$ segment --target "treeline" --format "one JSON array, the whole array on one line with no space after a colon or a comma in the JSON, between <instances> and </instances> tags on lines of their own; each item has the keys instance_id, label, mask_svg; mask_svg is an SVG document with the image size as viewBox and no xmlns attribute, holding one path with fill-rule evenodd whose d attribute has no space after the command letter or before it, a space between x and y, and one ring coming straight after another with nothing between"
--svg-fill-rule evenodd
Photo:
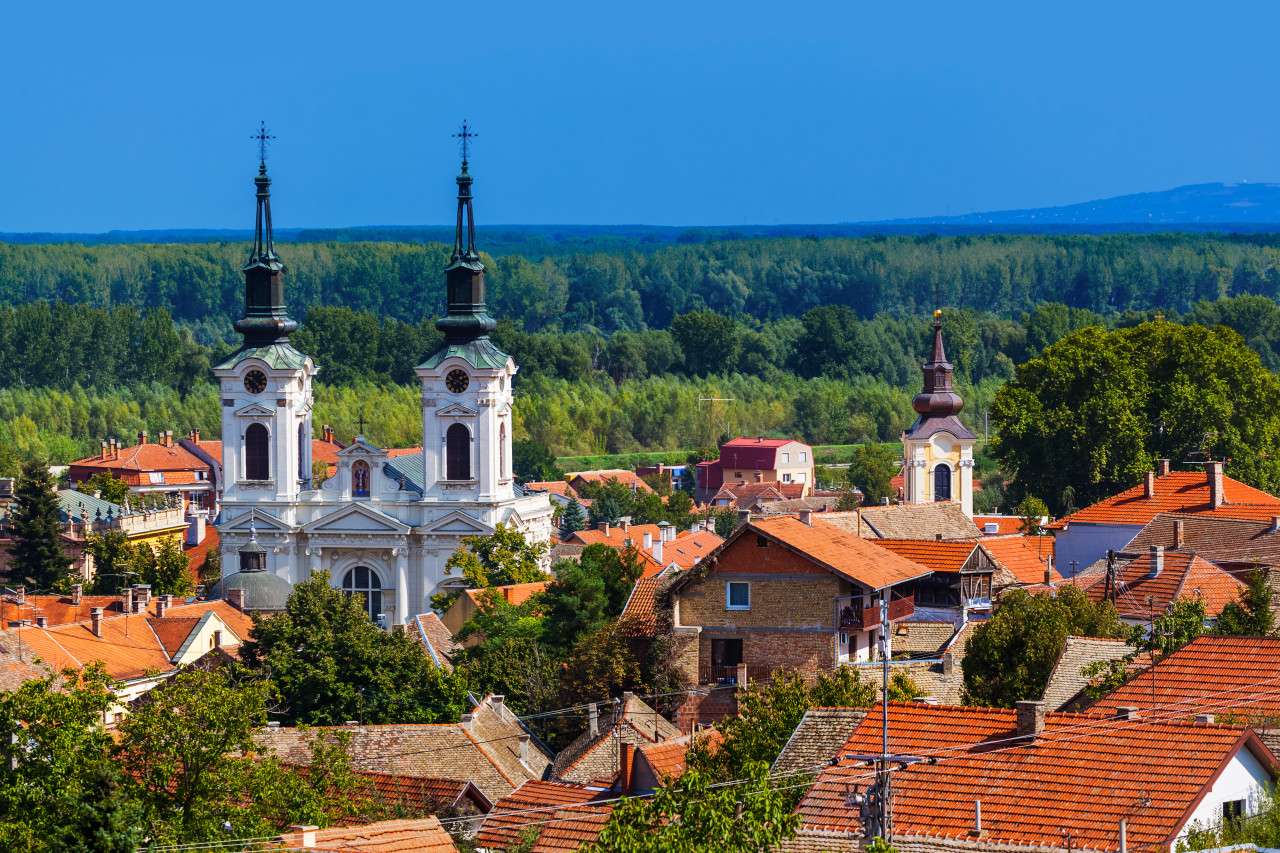
<instances>
[{"instance_id":1,"label":"treeline","mask_svg":"<svg viewBox=\"0 0 1280 853\"><path fill-rule=\"evenodd\" d=\"M1124 234L1091 236L1068 235L908 236L853 238L770 238L670 245L653 250L483 257L488 266L490 310L527 332L594 330L604 332L667 329L678 315L705 309L761 323L799 317L817 306L846 306L864 320L883 314L920 317L938 304L1014 318L1047 300L1104 314L1156 309L1186 312L1199 301L1249 294L1280 298L1276 235ZM228 339L231 324L241 313L243 284L239 270L249 250L246 243L29 246L0 242L0 303L64 302L103 307L163 308L206 344ZM316 305L341 306L412 324L443 309L447 247L441 243L315 242L283 245L291 307L300 316Z\"/></svg>"}]
</instances>

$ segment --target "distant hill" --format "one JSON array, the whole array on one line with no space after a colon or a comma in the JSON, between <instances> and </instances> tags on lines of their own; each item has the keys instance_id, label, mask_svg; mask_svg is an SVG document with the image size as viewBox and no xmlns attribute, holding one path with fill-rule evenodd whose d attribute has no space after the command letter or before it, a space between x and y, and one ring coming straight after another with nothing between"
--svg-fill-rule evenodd
<instances>
[{"instance_id":1,"label":"distant hill","mask_svg":"<svg viewBox=\"0 0 1280 853\"><path fill-rule=\"evenodd\" d=\"M497 225L476 228L478 241L491 255L518 254L535 257L583 252L645 251L672 244L774 237L859 237L883 235L1077 234L1179 232L1263 233L1280 231L1280 184L1217 184L1193 185L1057 207L853 223L711 226L591 225ZM253 239L251 230L172 229L89 233L0 233L0 242L33 244L54 243L110 244L239 242ZM453 232L450 226L361 226L342 228L276 228L275 236L281 242L452 242Z\"/></svg>"},{"instance_id":2,"label":"distant hill","mask_svg":"<svg viewBox=\"0 0 1280 853\"><path fill-rule=\"evenodd\" d=\"M883 223L902 226L931 224L957 226L1015 225L1035 227L1140 223L1146 225L1273 225L1280 222L1280 184L1210 183L1183 186L1168 190L1134 194L1057 207L985 212L955 216L901 219Z\"/></svg>"}]
</instances>

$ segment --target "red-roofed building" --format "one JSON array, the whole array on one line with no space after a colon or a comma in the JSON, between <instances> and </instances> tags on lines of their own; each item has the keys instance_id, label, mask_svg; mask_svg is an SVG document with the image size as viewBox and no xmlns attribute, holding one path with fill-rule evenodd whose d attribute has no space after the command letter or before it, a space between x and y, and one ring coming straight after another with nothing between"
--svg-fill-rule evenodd
<instances>
[{"instance_id":1,"label":"red-roofed building","mask_svg":"<svg viewBox=\"0 0 1280 853\"><path fill-rule=\"evenodd\" d=\"M134 493L181 497L184 507L193 506L212 511L217 498L213 468L207 461L174 441L172 431L162 432L157 442L149 442L146 431L140 431L135 445L122 447L114 439L102 442L100 454L70 463L67 477L73 487L87 481L96 474L109 473L112 477L125 481Z\"/></svg>"},{"instance_id":2,"label":"red-roofed building","mask_svg":"<svg viewBox=\"0 0 1280 853\"><path fill-rule=\"evenodd\" d=\"M940 618L949 613L961 618L963 612L975 610L989 612L991 608L995 565L989 554L974 540L922 540L881 538L867 541L932 570L931 574L914 581L912 589L916 608L940 609L944 612L935 615Z\"/></svg>"},{"instance_id":3,"label":"red-roofed building","mask_svg":"<svg viewBox=\"0 0 1280 853\"><path fill-rule=\"evenodd\" d=\"M1220 568L1193 554L1167 551L1154 545L1150 552L1115 570L1114 577L1108 580L1106 573L1089 577L1089 585L1083 589L1092 601L1113 600L1121 618L1130 624L1146 626L1154 616L1165 614L1178 599L1203 598L1207 618L1215 620L1225 605L1237 599L1246 588L1242 582Z\"/></svg>"},{"instance_id":4,"label":"red-roofed building","mask_svg":"<svg viewBox=\"0 0 1280 853\"><path fill-rule=\"evenodd\" d=\"M1129 850L1169 850L1194 822L1210 826L1257 808L1256 791L1275 782L1275 757L1249 728L1188 721L1185 717L1156 719L1110 719L1078 714L1046 713L1042 702L1026 702L1011 710L891 702L887 711L892 752L926 758L895 770L893 777L893 830L889 842L900 849L915 849L912 842L930 845L923 849L995 850L1065 848L1064 832L1069 833L1071 848L1101 851L1122 850L1122 822ZM862 720L842 749L840 764L823 772L796 810L801 818L800 849L845 850L865 841L858 808L849 806L848 797L864 794L876 776L858 756L879 753L882 747L882 713L878 706ZM976 827L977 802L981 804L981 831Z\"/></svg>"},{"instance_id":5,"label":"red-roofed building","mask_svg":"<svg viewBox=\"0 0 1280 853\"><path fill-rule=\"evenodd\" d=\"M1108 550L1120 550L1160 513L1202 514L1211 513L1224 517L1249 518L1268 518L1280 514L1280 499L1224 475L1221 462L1208 462L1204 473L1193 471L1170 471L1169 460L1160 460L1156 471L1146 473L1143 483L1112 497L1075 512L1049 525L1055 534L1055 564L1065 577L1070 577L1105 558Z\"/></svg>"},{"instance_id":6,"label":"red-roofed building","mask_svg":"<svg viewBox=\"0 0 1280 853\"><path fill-rule=\"evenodd\" d=\"M765 678L774 669L794 669L812 678L843 663L867 660L882 629L878 601L886 598L890 623L913 615L912 582L931 573L928 568L823 521L809 512L798 517L783 516L745 522L695 570L680 574L671 584L677 664L689 681L699 683Z\"/></svg>"},{"instance_id":7,"label":"red-roofed building","mask_svg":"<svg viewBox=\"0 0 1280 853\"><path fill-rule=\"evenodd\" d=\"M315 826L294 826L278 837L278 849L299 853L349 853L354 850L363 853L457 853L457 848L448 832L434 815L425 818L390 820L356 826L343 826L320 829Z\"/></svg>"},{"instance_id":8,"label":"red-roofed building","mask_svg":"<svg viewBox=\"0 0 1280 853\"><path fill-rule=\"evenodd\" d=\"M721 446L719 459L700 463L696 466L695 499L704 503L712 498L726 485L773 484L798 484L802 493L790 497L808 497L813 487L814 460L812 447L799 441L756 438L736 438Z\"/></svg>"},{"instance_id":9,"label":"red-roofed building","mask_svg":"<svg viewBox=\"0 0 1280 853\"><path fill-rule=\"evenodd\" d=\"M489 589L466 589L441 616L440 620L452 635L456 635L480 607L486 593L495 592L508 604L515 606L523 604L546 589L549 581L534 582L496 587ZM463 643L464 647L478 644L482 638L473 636Z\"/></svg>"},{"instance_id":10,"label":"red-roofed building","mask_svg":"<svg viewBox=\"0 0 1280 853\"><path fill-rule=\"evenodd\" d=\"M515 844L529 826L550 820L559 809L587 804L594 799L603 798L600 789L577 784L532 780L523 783L514 791L495 802L474 839L478 847L491 850L503 850Z\"/></svg>"}]
</instances>

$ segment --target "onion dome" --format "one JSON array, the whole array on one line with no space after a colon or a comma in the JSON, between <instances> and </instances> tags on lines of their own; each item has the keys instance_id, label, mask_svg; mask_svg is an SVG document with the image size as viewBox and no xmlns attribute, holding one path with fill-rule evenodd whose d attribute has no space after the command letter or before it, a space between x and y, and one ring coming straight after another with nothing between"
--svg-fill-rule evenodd
<instances>
[{"instance_id":1,"label":"onion dome","mask_svg":"<svg viewBox=\"0 0 1280 853\"><path fill-rule=\"evenodd\" d=\"M932 351L930 361L922 365L924 380L923 391L912 400L913 409L923 418L956 416L962 411L964 404L963 399L953 390L953 365L947 361L942 338L941 310L935 310L933 328L934 334Z\"/></svg>"}]
</instances>

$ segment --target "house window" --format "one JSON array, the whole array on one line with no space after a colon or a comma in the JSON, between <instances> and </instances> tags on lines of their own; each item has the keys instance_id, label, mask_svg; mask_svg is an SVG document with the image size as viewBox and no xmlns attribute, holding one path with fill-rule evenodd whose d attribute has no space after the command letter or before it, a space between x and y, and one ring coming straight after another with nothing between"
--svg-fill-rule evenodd
<instances>
[{"instance_id":1,"label":"house window","mask_svg":"<svg viewBox=\"0 0 1280 853\"><path fill-rule=\"evenodd\" d=\"M362 460L357 460L352 467L352 474L353 496L358 497L368 497L370 493L370 471L368 463Z\"/></svg>"},{"instance_id":2,"label":"house window","mask_svg":"<svg viewBox=\"0 0 1280 853\"><path fill-rule=\"evenodd\" d=\"M757 534L756 539L756 544L758 548L763 548L768 547L768 540L765 536Z\"/></svg>"},{"instance_id":3,"label":"house window","mask_svg":"<svg viewBox=\"0 0 1280 853\"><path fill-rule=\"evenodd\" d=\"M797 477L796 482L803 483L806 481L806 472L800 472L795 476Z\"/></svg>"},{"instance_id":4,"label":"house window","mask_svg":"<svg viewBox=\"0 0 1280 853\"><path fill-rule=\"evenodd\" d=\"M455 423L449 427L446 433L446 480L471 480L470 463L470 433L463 424Z\"/></svg>"},{"instance_id":5,"label":"house window","mask_svg":"<svg viewBox=\"0 0 1280 853\"><path fill-rule=\"evenodd\" d=\"M363 597L365 610L372 621L378 621L382 612L382 595L380 578L374 570L363 566L357 566L346 573L343 580L342 589L349 596L359 595Z\"/></svg>"},{"instance_id":6,"label":"house window","mask_svg":"<svg viewBox=\"0 0 1280 853\"><path fill-rule=\"evenodd\" d=\"M844 646L848 646L848 634L845 632L840 632L839 637L839 641L840 645Z\"/></svg>"},{"instance_id":7,"label":"house window","mask_svg":"<svg viewBox=\"0 0 1280 853\"><path fill-rule=\"evenodd\" d=\"M743 639L712 639L711 644L711 666L736 666L743 662Z\"/></svg>"},{"instance_id":8,"label":"house window","mask_svg":"<svg viewBox=\"0 0 1280 853\"><path fill-rule=\"evenodd\" d=\"M951 500L951 484L952 478L950 468L944 463L937 466L934 470L934 502L943 502Z\"/></svg>"},{"instance_id":9,"label":"house window","mask_svg":"<svg viewBox=\"0 0 1280 853\"><path fill-rule=\"evenodd\" d=\"M726 594L727 610L750 610L750 582L734 582L730 581L726 583L727 589Z\"/></svg>"},{"instance_id":10,"label":"house window","mask_svg":"<svg viewBox=\"0 0 1280 853\"><path fill-rule=\"evenodd\" d=\"M268 480L270 476L269 453L269 435L266 427L259 423L252 423L247 428L245 434L245 475L247 480Z\"/></svg>"},{"instance_id":11,"label":"house window","mask_svg":"<svg viewBox=\"0 0 1280 853\"><path fill-rule=\"evenodd\" d=\"M783 464L789 464L789 453L784 451L781 455L781 460Z\"/></svg>"},{"instance_id":12,"label":"house window","mask_svg":"<svg viewBox=\"0 0 1280 853\"><path fill-rule=\"evenodd\" d=\"M1244 800L1223 801L1222 808L1222 817L1224 825L1238 826L1243 818L1244 810Z\"/></svg>"},{"instance_id":13,"label":"house window","mask_svg":"<svg viewBox=\"0 0 1280 853\"><path fill-rule=\"evenodd\" d=\"M807 452L801 451L799 454L799 461L803 463L807 461Z\"/></svg>"},{"instance_id":14,"label":"house window","mask_svg":"<svg viewBox=\"0 0 1280 853\"><path fill-rule=\"evenodd\" d=\"M742 479L744 478L744 474L740 471L736 471L734 476L738 479Z\"/></svg>"},{"instance_id":15,"label":"house window","mask_svg":"<svg viewBox=\"0 0 1280 853\"><path fill-rule=\"evenodd\" d=\"M792 483L792 473L784 473L782 479L782 483Z\"/></svg>"}]
</instances>

